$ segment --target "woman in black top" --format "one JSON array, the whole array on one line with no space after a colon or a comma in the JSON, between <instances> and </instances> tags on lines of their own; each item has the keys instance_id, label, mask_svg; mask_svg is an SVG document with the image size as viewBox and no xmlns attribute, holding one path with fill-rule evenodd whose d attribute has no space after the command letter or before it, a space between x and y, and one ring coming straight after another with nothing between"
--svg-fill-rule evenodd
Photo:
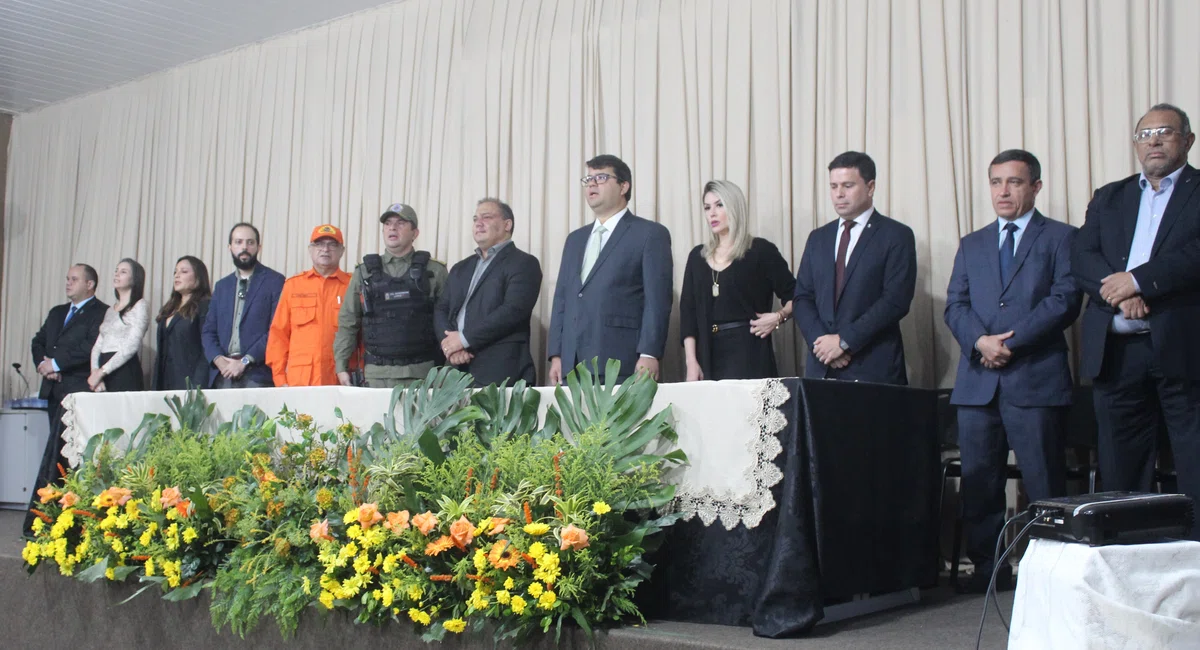
<instances>
[{"instance_id":1,"label":"woman in black top","mask_svg":"<svg viewBox=\"0 0 1200 650\"><path fill-rule=\"evenodd\" d=\"M202 261L192 256L184 256L178 260L175 268L172 295L157 315L157 357L153 382L153 390L184 390L189 388L207 388L209 364L204 355L201 337L201 331L208 309L211 292L208 270Z\"/></svg>"},{"instance_id":2,"label":"woman in black top","mask_svg":"<svg viewBox=\"0 0 1200 650\"><path fill-rule=\"evenodd\" d=\"M704 186L703 199L705 216L710 228L709 243L692 249L687 262L681 299L681 331L687 364L687 380L753 379L778 376L770 335L791 316L795 281L787 262L772 242L751 236L747 227L747 202L740 188L727 181L711 181ZM783 308L775 313L771 311L775 295L783 302Z\"/></svg>"}]
</instances>

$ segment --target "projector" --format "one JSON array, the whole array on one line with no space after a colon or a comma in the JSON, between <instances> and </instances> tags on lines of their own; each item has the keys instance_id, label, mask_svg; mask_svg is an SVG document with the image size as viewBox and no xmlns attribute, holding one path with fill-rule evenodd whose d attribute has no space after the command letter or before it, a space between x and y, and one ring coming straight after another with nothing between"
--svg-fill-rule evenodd
<instances>
[{"instance_id":1,"label":"projector","mask_svg":"<svg viewBox=\"0 0 1200 650\"><path fill-rule=\"evenodd\" d=\"M1192 499L1185 495L1130 492L1104 492L1100 493L1040 500L1030 504L1029 511L1032 518L1030 533L1032 537L1097 546L1113 544L1137 544L1189 537L1194 520Z\"/></svg>"}]
</instances>

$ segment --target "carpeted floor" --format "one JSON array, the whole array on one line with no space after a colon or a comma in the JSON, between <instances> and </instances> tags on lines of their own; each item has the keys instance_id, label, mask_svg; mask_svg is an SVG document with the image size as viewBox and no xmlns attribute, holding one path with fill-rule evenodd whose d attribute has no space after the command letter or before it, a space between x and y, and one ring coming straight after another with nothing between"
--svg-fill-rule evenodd
<instances>
[{"instance_id":1,"label":"carpeted floor","mask_svg":"<svg viewBox=\"0 0 1200 650\"><path fill-rule=\"evenodd\" d=\"M974 647L983 598L959 596L945 587L923 591L921 604L820 626L803 639L775 640L757 638L746 628L654 621L644 627L630 627L611 631L600 638L600 646L606 648L665 650L679 648L701 648L745 650L760 648L802 648L806 650L878 649L931 650ZM20 563L22 513L0 510L0 617L6 629L4 647L28 647L23 644L41 638L61 609L96 607L96 616L111 615L123 597L120 588L78 584L67 587L70 603L40 603L61 588L65 579L44 570L29 578ZM112 639L108 645L82 631L59 628L60 635L50 634L64 646L109 647L329 647L328 630L317 623L303 625L297 638L283 641L273 628L265 627L243 641L224 632L217 635L195 602L175 604L162 602L138 604L145 594L120 613L133 617L161 611L162 615L181 614L196 619L180 626L192 632L190 636L163 639L136 635ZM1007 634L992 610L984 630L983 649L1005 648ZM354 647L410 647L397 636L373 630L356 639L363 644ZM999 600L1007 618L1011 613L1013 593L1002 593ZM563 646L585 647L577 640ZM428 647L418 641L412 647Z\"/></svg>"}]
</instances>

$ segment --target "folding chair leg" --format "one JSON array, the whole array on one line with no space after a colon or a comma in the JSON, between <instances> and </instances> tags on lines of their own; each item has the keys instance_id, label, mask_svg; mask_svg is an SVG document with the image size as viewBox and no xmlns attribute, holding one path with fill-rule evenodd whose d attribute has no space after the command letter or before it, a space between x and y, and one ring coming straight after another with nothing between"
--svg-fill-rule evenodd
<instances>
[{"instance_id":1,"label":"folding chair leg","mask_svg":"<svg viewBox=\"0 0 1200 650\"><path fill-rule=\"evenodd\" d=\"M951 587L957 587L958 583L957 581L959 570L962 543L963 539L963 515L960 495L960 505L958 509L958 515L955 520L952 555L951 558L951 569L949 581Z\"/></svg>"}]
</instances>

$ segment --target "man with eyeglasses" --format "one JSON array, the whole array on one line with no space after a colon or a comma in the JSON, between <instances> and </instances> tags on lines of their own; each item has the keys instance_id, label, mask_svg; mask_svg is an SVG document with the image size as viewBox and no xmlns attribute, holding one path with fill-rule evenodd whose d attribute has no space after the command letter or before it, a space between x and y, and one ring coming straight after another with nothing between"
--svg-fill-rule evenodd
<instances>
[{"instance_id":1,"label":"man with eyeglasses","mask_svg":"<svg viewBox=\"0 0 1200 650\"><path fill-rule=\"evenodd\" d=\"M1132 136L1142 172L1096 190L1073 248L1072 271L1090 299L1082 320L1081 376L1092 379L1099 433L1100 476L1106 490L1149 491L1153 482L1159 432L1164 430L1170 440L1180 491L1200 501L1200 320L1200 191L1200 175L1186 160L1195 138L1185 111L1170 104L1156 104L1140 119ZM1193 537L1200 541L1200 528L1193 527Z\"/></svg>"},{"instance_id":2,"label":"man with eyeglasses","mask_svg":"<svg viewBox=\"0 0 1200 650\"><path fill-rule=\"evenodd\" d=\"M552 385L561 383L577 364L597 359L599 372L603 372L609 359L620 360L620 377L624 379L637 370L659 379L673 297L673 266L669 231L660 224L635 216L628 208L632 185L630 168L614 155L600 155L586 162L587 172L581 181L595 221L571 233L565 242L555 290L548 341L549 370L548 382Z\"/></svg>"},{"instance_id":3,"label":"man with eyeglasses","mask_svg":"<svg viewBox=\"0 0 1200 650\"><path fill-rule=\"evenodd\" d=\"M334 343L334 359L339 383L347 386L354 385L350 372L350 362L359 345L360 331L365 353L364 377L367 386L374 388L391 388L410 384L425 377L442 359L434 324L434 307L446 282L447 272L445 265L431 257L428 252L415 250L414 243L419 234L417 213L410 205L395 202L380 216L385 242L385 253L364 256L362 264L356 267L343 298L338 317L338 328Z\"/></svg>"},{"instance_id":4,"label":"man with eyeglasses","mask_svg":"<svg viewBox=\"0 0 1200 650\"><path fill-rule=\"evenodd\" d=\"M456 264L450 271L445 290L436 306L435 324L443 352L449 363L471 374L477 386L524 380L531 385L536 381L536 371L530 349L530 324L534 307L539 297L542 279L541 267L536 257L518 249L512 240L515 218L510 206L494 197L479 200L473 219L473 237L477 247L474 254Z\"/></svg>"},{"instance_id":5,"label":"man with eyeglasses","mask_svg":"<svg viewBox=\"0 0 1200 650\"><path fill-rule=\"evenodd\" d=\"M262 242L258 229L249 223L241 222L232 227L229 234L229 249L235 268L234 272L218 281L214 287L208 312L202 330L202 342L205 355L211 364L210 383L211 388L248 388L273 386L271 369L264 364L270 326L285 280L283 275L257 262Z\"/></svg>"},{"instance_id":6,"label":"man with eyeglasses","mask_svg":"<svg viewBox=\"0 0 1200 650\"><path fill-rule=\"evenodd\" d=\"M308 249L313 267L288 279L285 283L271 326L266 353L266 360L272 371L275 386L303 386L338 385L333 354L333 345L338 326L337 319L343 297L351 276L339 267L344 251L343 233L336 226L325 224L313 228ZM351 366L357 365L352 357Z\"/></svg>"}]
</instances>

